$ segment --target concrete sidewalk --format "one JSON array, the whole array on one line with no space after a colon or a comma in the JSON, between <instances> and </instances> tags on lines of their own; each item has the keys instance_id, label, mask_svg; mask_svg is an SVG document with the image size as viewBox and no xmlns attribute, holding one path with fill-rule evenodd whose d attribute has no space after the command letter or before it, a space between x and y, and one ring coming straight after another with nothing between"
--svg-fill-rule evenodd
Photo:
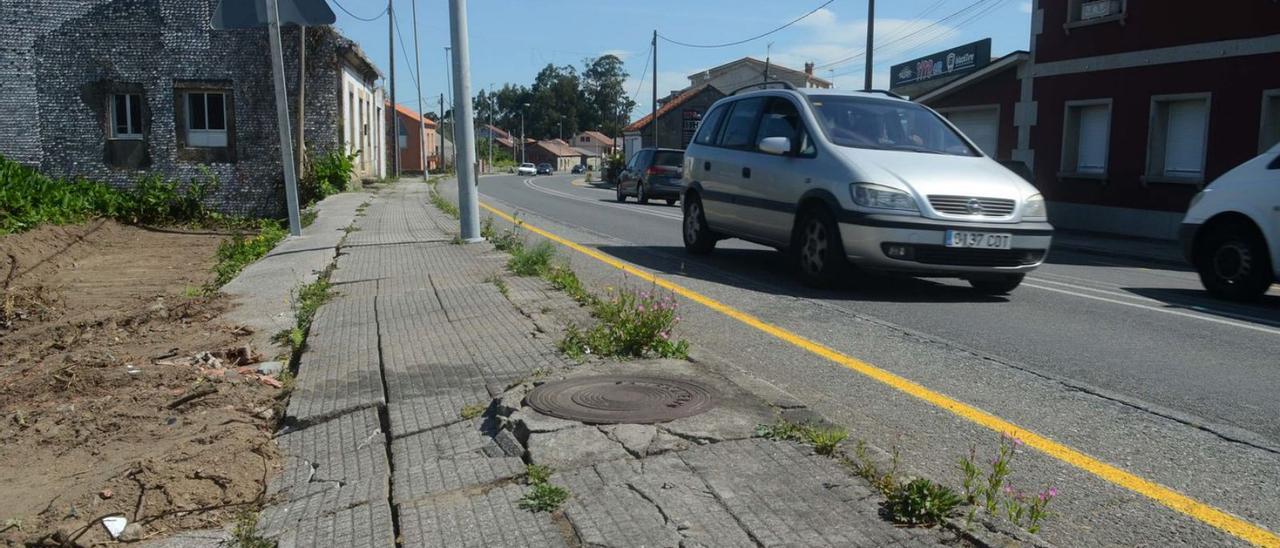
<instances>
[{"instance_id":1,"label":"concrete sidewalk","mask_svg":"<svg viewBox=\"0 0 1280 548\"><path fill-rule=\"evenodd\" d=\"M259 533L283 546L807 546L914 546L1017 543L1012 536L961 535L949 528L900 528L881 517L882 496L832 458L818 455L808 445L758 438L758 426L783 419L822 421L793 398L757 380L728 377L723 368L674 360L569 363L555 348L565 324L589 321L582 307L541 280L505 275L506 255L485 244L453 245L457 222L429 206L427 184L404 181L380 192L340 247L331 281L337 294L315 316L279 443L286 460L284 472L269 483L272 503L261 515ZM526 393L544 381L608 374L653 374L705 385L717 402L705 413L656 424L591 425L542 415L527 405ZM533 512L518 503L532 489L521 481L528 463L554 468L550 483L567 489L571 497L556 512ZM463 408L485 411L475 417Z\"/></svg>"}]
</instances>

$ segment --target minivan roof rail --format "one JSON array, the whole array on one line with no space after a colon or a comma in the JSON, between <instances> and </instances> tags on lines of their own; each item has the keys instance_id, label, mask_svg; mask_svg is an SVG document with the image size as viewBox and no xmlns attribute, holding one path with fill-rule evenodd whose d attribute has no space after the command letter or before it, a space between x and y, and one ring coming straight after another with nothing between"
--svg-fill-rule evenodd
<instances>
[{"instance_id":1,"label":"minivan roof rail","mask_svg":"<svg viewBox=\"0 0 1280 548\"><path fill-rule=\"evenodd\" d=\"M775 80L777 81L761 82L747 85L736 89L728 95L732 96L749 89L756 88L767 89L768 86L775 85L779 85L788 90L796 90L795 86L789 82L781 80Z\"/></svg>"},{"instance_id":2,"label":"minivan roof rail","mask_svg":"<svg viewBox=\"0 0 1280 548\"><path fill-rule=\"evenodd\" d=\"M868 93L877 93L886 95L890 97L903 100L907 100L907 98L903 96L893 92L887 90L881 89L864 89L863 92Z\"/></svg>"}]
</instances>

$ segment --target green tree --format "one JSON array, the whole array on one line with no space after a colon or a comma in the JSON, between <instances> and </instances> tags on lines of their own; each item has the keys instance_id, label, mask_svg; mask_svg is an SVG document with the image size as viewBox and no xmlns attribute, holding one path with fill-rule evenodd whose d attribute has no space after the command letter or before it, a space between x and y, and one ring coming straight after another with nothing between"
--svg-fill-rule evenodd
<instances>
[{"instance_id":1,"label":"green tree","mask_svg":"<svg viewBox=\"0 0 1280 548\"><path fill-rule=\"evenodd\" d=\"M583 126L597 128L608 136L618 136L622 127L625 123L626 114L632 110L636 103L627 94L624 88L625 79L630 75L625 71L623 61L614 55L605 55L597 58L584 60L585 69L583 74L585 99L589 106L588 117L583 120Z\"/></svg>"}]
</instances>

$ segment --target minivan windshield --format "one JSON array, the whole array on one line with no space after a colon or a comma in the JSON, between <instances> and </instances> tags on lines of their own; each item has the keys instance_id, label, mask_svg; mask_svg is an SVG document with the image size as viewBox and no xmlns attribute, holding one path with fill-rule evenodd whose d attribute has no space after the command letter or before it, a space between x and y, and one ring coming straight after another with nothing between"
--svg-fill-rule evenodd
<instances>
[{"instance_id":1,"label":"minivan windshield","mask_svg":"<svg viewBox=\"0 0 1280 548\"><path fill-rule=\"evenodd\" d=\"M812 96L810 100L822 128L830 140L839 146L967 156L979 155L959 135L930 110L914 103L845 96Z\"/></svg>"}]
</instances>

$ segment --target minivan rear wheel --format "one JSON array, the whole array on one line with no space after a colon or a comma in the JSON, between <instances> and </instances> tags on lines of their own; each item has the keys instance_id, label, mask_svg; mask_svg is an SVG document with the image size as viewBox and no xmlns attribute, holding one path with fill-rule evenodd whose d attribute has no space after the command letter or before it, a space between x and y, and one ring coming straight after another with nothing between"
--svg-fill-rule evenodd
<instances>
[{"instance_id":1,"label":"minivan rear wheel","mask_svg":"<svg viewBox=\"0 0 1280 548\"><path fill-rule=\"evenodd\" d=\"M621 203L626 201L626 196L623 192L621 182L616 187L616 201Z\"/></svg>"},{"instance_id":2,"label":"minivan rear wheel","mask_svg":"<svg viewBox=\"0 0 1280 548\"><path fill-rule=\"evenodd\" d=\"M637 202L641 204L648 204L648 198L643 181L639 181L637 184Z\"/></svg>"},{"instance_id":3,"label":"minivan rear wheel","mask_svg":"<svg viewBox=\"0 0 1280 548\"><path fill-rule=\"evenodd\" d=\"M683 240L687 252L696 255L705 255L712 252L716 243L716 236L710 229L706 221L702 203L699 197L694 194L686 198L683 203Z\"/></svg>"},{"instance_id":4,"label":"minivan rear wheel","mask_svg":"<svg viewBox=\"0 0 1280 548\"><path fill-rule=\"evenodd\" d=\"M1240 301L1254 300L1266 292L1272 283L1271 263L1266 245L1256 229L1243 223L1234 222L1210 227L1197 247L1196 266L1203 285L1212 295L1226 299Z\"/></svg>"},{"instance_id":5,"label":"minivan rear wheel","mask_svg":"<svg viewBox=\"0 0 1280 548\"><path fill-rule=\"evenodd\" d=\"M1025 274L1010 274L996 277L970 279L969 283L978 292L989 295L1007 295L1019 286L1025 278Z\"/></svg>"},{"instance_id":6,"label":"minivan rear wheel","mask_svg":"<svg viewBox=\"0 0 1280 548\"><path fill-rule=\"evenodd\" d=\"M801 279L806 285L823 288L832 287L849 269L838 227L830 213L823 208L812 208L805 213L798 225L799 232L796 236L793 251Z\"/></svg>"}]
</instances>

